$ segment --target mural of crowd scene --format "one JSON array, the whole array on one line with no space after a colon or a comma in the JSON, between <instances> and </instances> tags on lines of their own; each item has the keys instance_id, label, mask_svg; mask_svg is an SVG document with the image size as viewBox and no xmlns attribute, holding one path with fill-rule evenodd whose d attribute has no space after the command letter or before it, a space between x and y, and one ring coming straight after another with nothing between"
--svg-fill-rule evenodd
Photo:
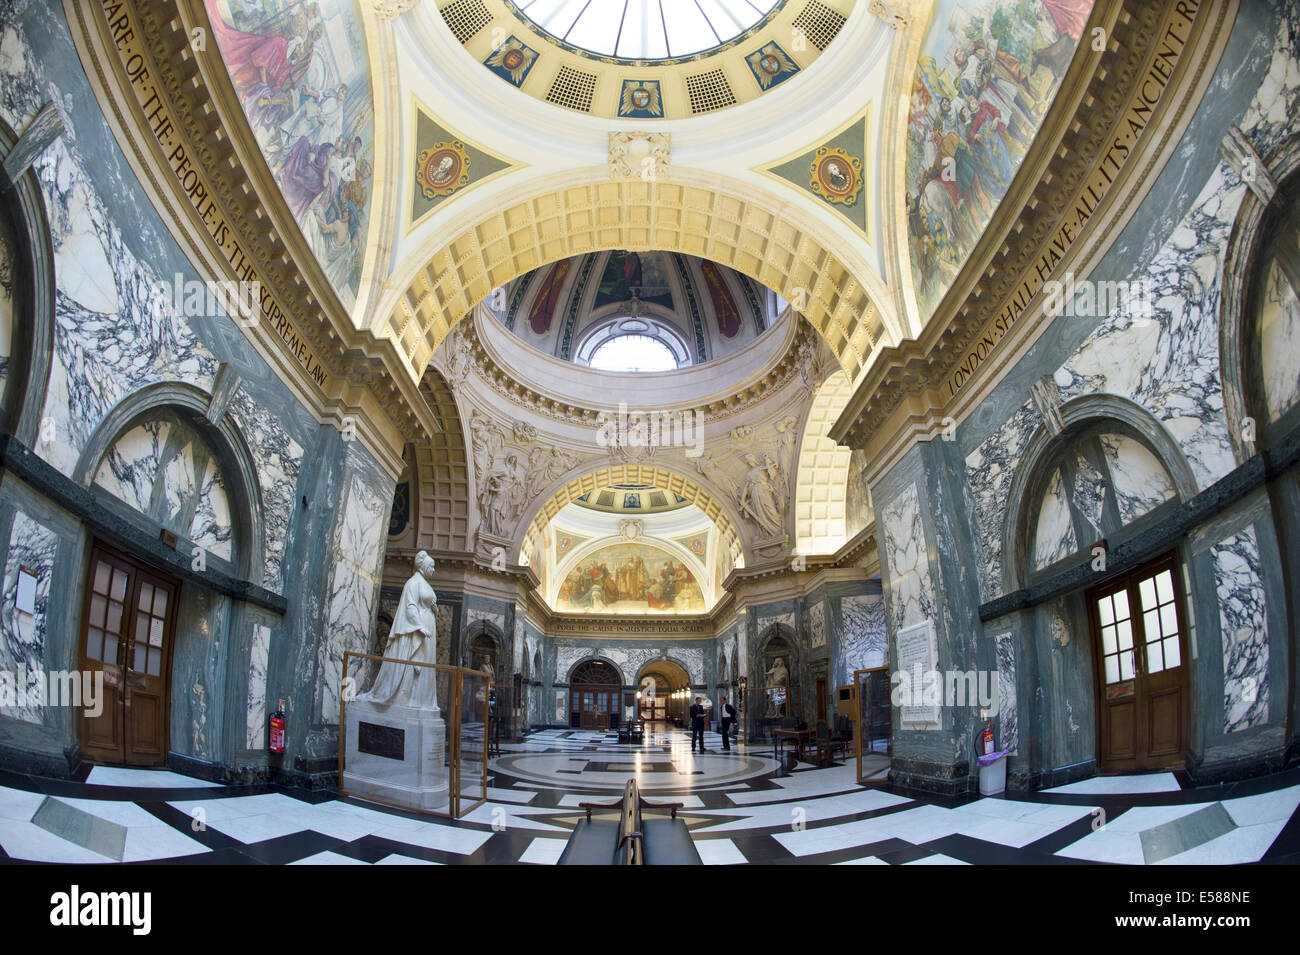
<instances>
[{"instance_id":1,"label":"mural of crowd scene","mask_svg":"<svg viewBox=\"0 0 1300 955\"><path fill-rule=\"evenodd\" d=\"M321 267L346 307L352 308L359 287L373 173L373 109L363 28L354 0L204 0L216 41L253 132L291 210Z\"/></svg>"},{"instance_id":2,"label":"mural of crowd scene","mask_svg":"<svg viewBox=\"0 0 1300 955\"><path fill-rule=\"evenodd\" d=\"M642 545L614 545L599 550L585 558L569 571L561 583L556 604L558 610L613 613L698 613L706 610L702 590L695 576L682 560L658 549Z\"/></svg>"},{"instance_id":3,"label":"mural of crowd scene","mask_svg":"<svg viewBox=\"0 0 1300 955\"><path fill-rule=\"evenodd\" d=\"M1059 87L1085 27L1094 0L987 0L971 3L939 0L919 59L911 100L906 173L909 244L918 305L923 319L931 315L974 246L1007 189Z\"/></svg>"}]
</instances>

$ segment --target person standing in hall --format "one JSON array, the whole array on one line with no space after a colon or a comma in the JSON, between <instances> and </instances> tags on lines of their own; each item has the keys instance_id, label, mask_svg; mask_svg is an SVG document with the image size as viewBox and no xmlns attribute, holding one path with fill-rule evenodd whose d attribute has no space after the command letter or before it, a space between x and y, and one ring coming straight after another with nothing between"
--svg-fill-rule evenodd
<instances>
[{"instance_id":1,"label":"person standing in hall","mask_svg":"<svg viewBox=\"0 0 1300 955\"><path fill-rule=\"evenodd\" d=\"M736 711L734 706L728 702L725 696L721 698L720 712L721 714L720 725L723 743L723 751L730 751L730 738L731 728L736 718Z\"/></svg>"},{"instance_id":2,"label":"person standing in hall","mask_svg":"<svg viewBox=\"0 0 1300 955\"><path fill-rule=\"evenodd\" d=\"M702 697L697 696L689 711L691 730L691 738L692 752L696 752L696 742L698 738L699 752L706 752L704 745L705 710L702 704Z\"/></svg>"}]
</instances>

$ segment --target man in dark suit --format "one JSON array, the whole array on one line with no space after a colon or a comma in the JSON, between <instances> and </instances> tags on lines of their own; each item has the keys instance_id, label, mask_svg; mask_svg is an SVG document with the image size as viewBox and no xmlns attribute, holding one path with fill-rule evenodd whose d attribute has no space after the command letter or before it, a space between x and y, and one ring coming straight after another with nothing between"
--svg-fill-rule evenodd
<instances>
[{"instance_id":1,"label":"man in dark suit","mask_svg":"<svg viewBox=\"0 0 1300 955\"><path fill-rule=\"evenodd\" d=\"M720 731L722 735L723 751L730 751L730 733L736 718L736 711L734 706L728 702L725 696L721 698L720 712L721 716L720 723Z\"/></svg>"},{"instance_id":2,"label":"man in dark suit","mask_svg":"<svg viewBox=\"0 0 1300 955\"><path fill-rule=\"evenodd\" d=\"M696 752L696 741L698 740L699 752L706 752L704 745L705 709L702 704L702 697L697 696L689 711L691 730L691 738L692 752Z\"/></svg>"}]
</instances>

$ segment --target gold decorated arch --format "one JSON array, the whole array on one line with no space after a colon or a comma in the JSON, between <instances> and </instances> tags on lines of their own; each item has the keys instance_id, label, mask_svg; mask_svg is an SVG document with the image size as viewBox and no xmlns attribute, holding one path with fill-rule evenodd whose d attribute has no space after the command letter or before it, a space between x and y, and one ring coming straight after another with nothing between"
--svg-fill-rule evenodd
<instances>
[{"instance_id":1,"label":"gold decorated arch","mask_svg":"<svg viewBox=\"0 0 1300 955\"><path fill-rule=\"evenodd\" d=\"M733 565L741 565L743 547L730 506L719 497L689 478L673 470L649 464L624 463L594 469L569 481L553 493L538 507L523 538L523 550L527 551L531 543L543 541L545 528L561 509L581 496L612 485L648 485L679 495L700 509L718 527L720 546L731 555Z\"/></svg>"},{"instance_id":2,"label":"gold decorated arch","mask_svg":"<svg viewBox=\"0 0 1300 955\"><path fill-rule=\"evenodd\" d=\"M712 175L705 181L608 180L559 186L507 204L495 203L491 211L413 260L425 263L394 283L401 290L378 331L390 335L417 375L454 324L495 289L545 264L579 254L616 249L677 252L709 259L743 273L783 295L825 340L852 382L877 348L898 343L893 321L887 321L876 303L888 301L878 278L863 259L850 264L837 250L847 245L822 224L749 184L719 183Z\"/></svg>"}]
</instances>

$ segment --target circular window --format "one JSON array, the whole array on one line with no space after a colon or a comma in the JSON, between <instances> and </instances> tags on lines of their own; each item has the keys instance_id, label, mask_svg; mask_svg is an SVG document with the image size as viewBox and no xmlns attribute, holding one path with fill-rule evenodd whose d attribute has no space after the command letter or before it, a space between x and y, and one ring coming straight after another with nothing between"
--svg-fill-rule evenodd
<instances>
[{"instance_id":1,"label":"circular window","mask_svg":"<svg viewBox=\"0 0 1300 955\"><path fill-rule=\"evenodd\" d=\"M780 5L779 0L515 0L515 6L522 17L563 44L594 55L636 60L669 60L713 50L763 24Z\"/></svg>"}]
</instances>

